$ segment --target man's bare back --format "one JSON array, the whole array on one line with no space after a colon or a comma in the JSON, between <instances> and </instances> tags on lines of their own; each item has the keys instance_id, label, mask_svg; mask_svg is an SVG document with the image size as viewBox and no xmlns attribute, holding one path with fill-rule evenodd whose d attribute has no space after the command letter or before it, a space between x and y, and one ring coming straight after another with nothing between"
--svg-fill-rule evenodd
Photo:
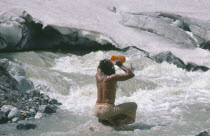
<instances>
[{"instance_id":1,"label":"man's bare back","mask_svg":"<svg viewBox=\"0 0 210 136\"><path fill-rule=\"evenodd\" d=\"M95 112L96 116L100 119L104 119L110 121L108 122L114 125L127 124L133 123L135 121L135 117L137 106L136 104L132 102L123 104L118 107L113 107L115 102L117 85L117 81L124 81L129 79L135 76L133 72L122 64L123 63L119 61L115 62L112 62L108 60L104 60L104 61L108 61L104 64L108 63L109 67L106 67L104 70L104 67L99 65L99 67L97 69L96 79L97 87L98 93L97 91L98 97L96 103ZM114 65L115 64L124 71L125 71L125 74L115 74ZM112 116L107 114L112 114L114 115L115 113L109 113L105 111L107 111L107 107L109 108L109 111L119 111L119 113L116 113L116 115L116 116L111 117ZM132 117L127 116L128 112L123 115L125 111L129 112L130 115L132 115ZM102 114L106 115L111 116L109 117L104 117L100 115ZM124 118L124 124L122 121ZM105 104L110 104L108 106ZM99 112L103 111L102 112L102 113ZM108 72L107 70L108 68Z\"/></svg>"},{"instance_id":2,"label":"man's bare back","mask_svg":"<svg viewBox=\"0 0 210 136\"><path fill-rule=\"evenodd\" d=\"M114 104L116 95L116 91L117 81L122 81L127 80L133 77L134 77L134 75L132 71L124 66L123 66L121 62L118 62L119 67L127 73L125 74L118 74L106 75L102 72L100 68L97 69L96 79L97 83L98 95L97 103L107 103Z\"/></svg>"},{"instance_id":3,"label":"man's bare back","mask_svg":"<svg viewBox=\"0 0 210 136\"><path fill-rule=\"evenodd\" d=\"M118 82L110 80L110 76L103 75L100 68L98 68L98 71L96 77L97 82L98 96L97 103L107 103L114 104L115 100L116 90L116 83Z\"/></svg>"}]
</instances>

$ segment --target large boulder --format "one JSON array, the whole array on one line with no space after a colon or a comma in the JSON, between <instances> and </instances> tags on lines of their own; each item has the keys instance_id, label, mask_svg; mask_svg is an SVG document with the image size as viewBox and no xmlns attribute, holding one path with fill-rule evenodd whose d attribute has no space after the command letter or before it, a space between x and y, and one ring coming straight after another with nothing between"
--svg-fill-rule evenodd
<instances>
[{"instance_id":1,"label":"large boulder","mask_svg":"<svg viewBox=\"0 0 210 136\"><path fill-rule=\"evenodd\" d=\"M208 71L209 69L209 68L204 66L200 66L194 63L187 63L186 67L185 67L187 71L198 71L199 70L204 71Z\"/></svg>"},{"instance_id":2,"label":"large boulder","mask_svg":"<svg viewBox=\"0 0 210 136\"><path fill-rule=\"evenodd\" d=\"M17 81L19 85L18 84L18 89L21 94L25 94L27 90L28 90L32 89L33 83L29 80L26 79L25 75L25 71L21 65L17 63L12 62L10 61L8 66L7 69L8 73Z\"/></svg>"},{"instance_id":3,"label":"large boulder","mask_svg":"<svg viewBox=\"0 0 210 136\"><path fill-rule=\"evenodd\" d=\"M174 55L169 51L165 52L163 52L151 57L151 58L157 62L158 63L162 63L164 61L169 63L172 64L176 65L176 66L184 69L185 67L185 65L183 61Z\"/></svg>"},{"instance_id":4,"label":"large boulder","mask_svg":"<svg viewBox=\"0 0 210 136\"><path fill-rule=\"evenodd\" d=\"M200 66L196 64L192 63L188 63L186 64L179 58L174 55L169 51L165 52L162 52L156 55L152 56L151 55L151 59L152 59L158 63L160 63L165 62L163 61L170 63L168 64L173 64L180 68L186 69L188 71L200 71L198 70L204 71L204 72L209 70L209 68L204 66Z\"/></svg>"},{"instance_id":5,"label":"large boulder","mask_svg":"<svg viewBox=\"0 0 210 136\"><path fill-rule=\"evenodd\" d=\"M20 117L21 115L19 110L15 107L12 109L11 110L8 115L8 119L11 120L16 117Z\"/></svg>"},{"instance_id":6,"label":"large boulder","mask_svg":"<svg viewBox=\"0 0 210 136\"><path fill-rule=\"evenodd\" d=\"M1 107L1 111L5 112L6 115L8 115L11 110L14 109L15 109L15 107L11 105L5 105Z\"/></svg>"}]
</instances>

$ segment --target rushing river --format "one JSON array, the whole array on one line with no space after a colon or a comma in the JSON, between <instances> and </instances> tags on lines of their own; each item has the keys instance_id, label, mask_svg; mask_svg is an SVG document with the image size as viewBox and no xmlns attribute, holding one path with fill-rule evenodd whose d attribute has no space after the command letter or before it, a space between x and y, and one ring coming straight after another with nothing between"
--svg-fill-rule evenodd
<instances>
[{"instance_id":1,"label":"rushing river","mask_svg":"<svg viewBox=\"0 0 210 136\"><path fill-rule=\"evenodd\" d=\"M110 51L99 51L87 53L82 52L62 53L47 52L43 51L0 54L5 57L21 63L26 72L27 77L31 80L38 89L51 97L55 98L63 104L60 108L57 113L51 116L47 116L40 120L31 121L37 123L38 128L34 130L22 131L15 130L15 124L7 124L1 125L1 134L20 135L93 135L108 135L112 136L119 135L174 135L194 135L203 130L209 128L210 120L209 116L210 112L210 71L206 72L188 72L171 64L166 63L158 64L147 58L135 51L130 50L126 52ZM119 82L117 92L116 104L131 101L138 103L137 115L137 119L135 123L125 128L125 131L115 131L96 124L97 120L93 113L93 108L96 101L97 91L95 79L96 69L100 60L117 54L118 55L125 55L127 59L125 65L131 68L134 72L136 76L128 81ZM117 74L123 71L116 67ZM97 130L90 131L90 126Z\"/></svg>"}]
</instances>

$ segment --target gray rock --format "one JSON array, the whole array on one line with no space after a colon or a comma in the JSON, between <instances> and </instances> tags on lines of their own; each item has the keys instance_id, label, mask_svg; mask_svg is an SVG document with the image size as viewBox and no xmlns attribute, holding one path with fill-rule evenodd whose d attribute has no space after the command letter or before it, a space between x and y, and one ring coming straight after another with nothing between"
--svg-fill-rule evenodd
<instances>
[{"instance_id":1,"label":"gray rock","mask_svg":"<svg viewBox=\"0 0 210 136\"><path fill-rule=\"evenodd\" d=\"M201 132L195 136L210 136L210 129L202 132Z\"/></svg>"},{"instance_id":2,"label":"gray rock","mask_svg":"<svg viewBox=\"0 0 210 136\"><path fill-rule=\"evenodd\" d=\"M19 76L15 79L18 81L19 85L19 89L22 94L25 94L27 90L30 90L32 88L33 84L32 82L28 80L23 76Z\"/></svg>"},{"instance_id":3,"label":"gray rock","mask_svg":"<svg viewBox=\"0 0 210 136\"><path fill-rule=\"evenodd\" d=\"M171 64L175 64L176 66L184 69L185 67L185 65L183 61L174 55L169 51L165 52L163 52L151 57L151 58L157 62L158 63L163 63L161 62L165 61Z\"/></svg>"},{"instance_id":4,"label":"gray rock","mask_svg":"<svg viewBox=\"0 0 210 136\"><path fill-rule=\"evenodd\" d=\"M34 117L36 114L36 112L29 112L29 117Z\"/></svg>"},{"instance_id":5,"label":"gray rock","mask_svg":"<svg viewBox=\"0 0 210 136\"><path fill-rule=\"evenodd\" d=\"M5 109L0 110L6 114L4 115L8 115L10 111L10 109L8 108L3 108Z\"/></svg>"},{"instance_id":6,"label":"gray rock","mask_svg":"<svg viewBox=\"0 0 210 136\"><path fill-rule=\"evenodd\" d=\"M16 123L21 119L19 117L16 117L12 119L13 124L14 123Z\"/></svg>"},{"instance_id":7,"label":"gray rock","mask_svg":"<svg viewBox=\"0 0 210 136\"><path fill-rule=\"evenodd\" d=\"M15 21L21 24L25 23L25 20L23 18L19 17L14 17L10 20L13 21Z\"/></svg>"},{"instance_id":8,"label":"gray rock","mask_svg":"<svg viewBox=\"0 0 210 136\"><path fill-rule=\"evenodd\" d=\"M200 43L200 47L204 49L210 50L210 41L206 42L205 42L201 44Z\"/></svg>"},{"instance_id":9,"label":"gray rock","mask_svg":"<svg viewBox=\"0 0 210 136\"><path fill-rule=\"evenodd\" d=\"M6 40L2 37L0 35L0 49L5 49L7 46Z\"/></svg>"},{"instance_id":10,"label":"gray rock","mask_svg":"<svg viewBox=\"0 0 210 136\"><path fill-rule=\"evenodd\" d=\"M0 112L0 120L5 117L6 117L5 112L1 111Z\"/></svg>"},{"instance_id":11,"label":"gray rock","mask_svg":"<svg viewBox=\"0 0 210 136\"><path fill-rule=\"evenodd\" d=\"M59 104L57 100L55 99L51 99L49 102L49 104Z\"/></svg>"},{"instance_id":12,"label":"gray rock","mask_svg":"<svg viewBox=\"0 0 210 136\"><path fill-rule=\"evenodd\" d=\"M39 111L44 113L49 114L56 113L55 107L54 107L50 105L42 105L40 106L39 107Z\"/></svg>"},{"instance_id":13,"label":"gray rock","mask_svg":"<svg viewBox=\"0 0 210 136\"><path fill-rule=\"evenodd\" d=\"M31 124L27 123L29 124L18 124L16 127L16 129L21 130L25 130L34 129L38 126L35 124Z\"/></svg>"},{"instance_id":14,"label":"gray rock","mask_svg":"<svg viewBox=\"0 0 210 136\"><path fill-rule=\"evenodd\" d=\"M44 96L44 100L48 102L50 99L50 97L46 95Z\"/></svg>"},{"instance_id":15,"label":"gray rock","mask_svg":"<svg viewBox=\"0 0 210 136\"><path fill-rule=\"evenodd\" d=\"M33 100L30 102L28 102L28 107L26 108L32 109L30 108L38 109L39 103L40 102L34 102Z\"/></svg>"},{"instance_id":16,"label":"gray rock","mask_svg":"<svg viewBox=\"0 0 210 136\"><path fill-rule=\"evenodd\" d=\"M11 120L15 117L20 117L21 116L20 112L17 108L13 108L13 110L12 108L8 115L8 119Z\"/></svg>"},{"instance_id":17,"label":"gray rock","mask_svg":"<svg viewBox=\"0 0 210 136\"><path fill-rule=\"evenodd\" d=\"M43 115L41 112L37 112L34 118L37 119L41 119Z\"/></svg>"},{"instance_id":18,"label":"gray rock","mask_svg":"<svg viewBox=\"0 0 210 136\"><path fill-rule=\"evenodd\" d=\"M9 105L5 105L1 107L1 111L5 112L6 115L8 115L11 110L15 108L14 106Z\"/></svg>"},{"instance_id":19,"label":"gray rock","mask_svg":"<svg viewBox=\"0 0 210 136\"><path fill-rule=\"evenodd\" d=\"M1 67L0 68L0 90L1 90L0 92L2 101L0 101L0 106L8 104L6 105L15 105L17 101L20 97L18 93L19 92L18 87L19 85L17 81L9 74L7 70Z\"/></svg>"},{"instance_id":20,"label":"gray rock","mask_svg":"<svg viewBox=\"0 0 210 136\"><path fill-rule=\"evenodd\" d=\"M125 55L128 55L132 57L139 56L145 57L149 57L149 53L134 46L132 46L130 47L125 48L124 47L123 52L125 52Z\"/></svg>"},{"instance_id":21,"label":"gray rock","mask_svg":"<svg viewBox=\"0 0 210 136\"><path fill-rule=\"evenodd\" d=\"M1 59L0 62L0 67L4 68L5 69L8 67L9 63L8 59Z\"/></svg>"},{"instance_id":22,"label":"gray rock","mask_svg":"<svg viewBox=\"0 0 210 136\"><path fill-rule=\"evenodd\" d=\"M36 110L35 109L31 109L28 111L35 113L36 113Z\"/></svg>"},{"instance_id":23,"label":"gray rock","mask_svg":"<svg viewBox=\"0 0 210 136\"><path fill-rule=\"evenodd\" d=\"M196 64L192 63L187 63L186 68L187 71L200 71L198 70L203 71L204 71L204 72L209 70L209 68L204 66L200 66Z\"/></svg>"},{"instance_id":24,"label":"gray rock","mask_svg":"<svg viewBox=\"0 0 210 136\"><path fill-rule=\"evenodd\" d=\"M20 66L21 65L13 62L9 62L9 66L8 66L7 70L11 76L15 78L21 76L25 76L25 72L24 69Z\"/></svg>"},{"instance_id":25,"label":"gray rock","mask_svg":"<svg viewBox=\"0 0 210 136\"><path fill-rule=\"evenodd\" d=\"M40 91L36 90L28 90L26 93L31 97L40 97Z\"/></svg>"},{"instance_id":26,"label":"gray rock","mask_svg":"<svg viewBox=\"0 0 210 136\"><path fill-rule=\"evenodd\" d=\"M8 119L5 114L5 112L1 111L0 112L0 125L1 123L5 123L9 120Z\"/></svg>"},{"instance_id":27,"label":"gray rock","mask_svg":"<svg viewBox=\"0 0 210 136\"><path fill-rule=\"evenodd\" d=\"M5 18L3 22L2 19L3 21L3 16L0 16L0 36L4 39L5 43L1 48L12 48L16 46L20 41L22 37L22 29L21 24L15 21L12 21L8 19L7 21Z\"/></svg>"},{"instance_id":28,"label":"gray rock","mask_svg":"<svg viewBox=\"0 0 210 136\"><path fill-rule=\"evenodd\" d=\"M22 117L25 118L34 117L36 113L28 111L24 111L23 113L22 111Z\"/></svg>"},{"instance_id":29,"label":"gray rock","mask_svg":"<svg viewBox=\"0 0 210 136\"><path fill-rule=\"evenodd\" d=\"M164 52L157 54L159 55L152 56L151 58L158 63L162 63L164 61L168 62L168 63L176 65L176 66L187 70L188 71L197 71L199 70L204 71L204 72L209 70L209 68L204 66L200 66L196 64L192 63L188 63L186 64L180 59L174 55L169 51L165 52Z\"/></svg>"}]
</instances>

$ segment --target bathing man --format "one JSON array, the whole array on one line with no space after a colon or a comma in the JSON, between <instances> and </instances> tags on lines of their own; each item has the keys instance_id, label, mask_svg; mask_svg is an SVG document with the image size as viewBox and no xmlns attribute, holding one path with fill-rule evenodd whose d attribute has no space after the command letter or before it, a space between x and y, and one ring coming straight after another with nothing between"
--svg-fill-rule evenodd
<instances>
[{"instance_id":1,"label":"bathing man","mask_svg":"<svg viewBox=\"0 0 210 136\"><path fill-rule=\"evenodd\" d=\"M96 79L98 92L97 93L97 99L94 111L95 116L99 119L98 121L105 125L111 125L116 126L130 124L135 122L137 106L137 104L133 102L124 103L119 105L114 106L116 95L116 91L117 81L124 81L129 79L135 76L133 72L122 64L122 62L120 61L113 62L107 59L103 59L105 60L101 60L99 65L97 69ZM125 72L125 74L115 74L115 70L114 65L115 64Z\"/></svg>"}]
</instances>

